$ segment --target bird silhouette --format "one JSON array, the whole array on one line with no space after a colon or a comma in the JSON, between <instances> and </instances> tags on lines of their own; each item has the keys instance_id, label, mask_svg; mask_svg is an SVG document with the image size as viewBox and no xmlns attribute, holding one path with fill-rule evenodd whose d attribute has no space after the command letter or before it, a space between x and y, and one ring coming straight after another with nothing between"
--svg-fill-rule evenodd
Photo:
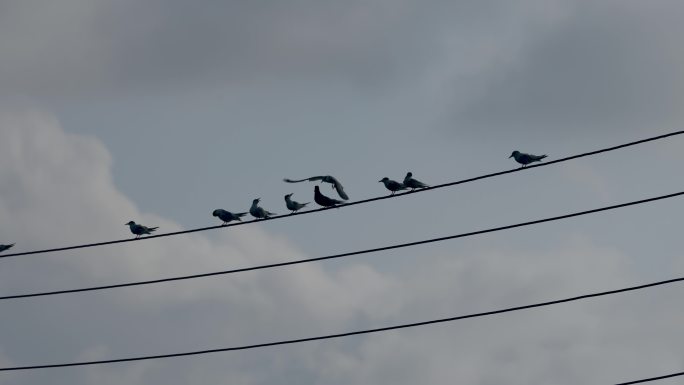
<instances>
[{"instance_id":1,"label":"bird silhouette","mask_svg":"<svg viewBox=\"0 0 684 385\"><path fill-rule=\"evenodd\" d=\"M16 244L13 243L11 244L0 244L0 252L6 251L7 250L11 248Z\"/></svg>"},{"instance_id":2,"label":"bird silhouette","mask_svg":"<svg viewBox=\"0 0 684 385\"><path fill-rule=\"evenodd\" d=\"M332 184L333 189L337 191L338 194L342 199L347 200L349 199L348 195L346 194L342 185L337 179L330 175L326 175L322 176L316 176L302 179L298 180L294 180L286 178L282 180L288 183L297 183L305 181L318 181Z\"/></svg>"},{"instance_id":3,"label":"bird silhouette","mask_svg":"<svg viewBox=\"0 0 684 385\"><path fill-rule=\"evenodd\" d=\"M413 178L412 176L413 176L412 172L408 172L405 177L403 183L405 187L411 188L412 192L415 189L429 187L428 185Z\"/></svg>"},{"instance_id":4,"label":"bird silhouette","mask_svg":"<svg viewBox=\"0 0 684 385\"><path fill-rule=\"evenodd\" d=\"M254 199L249 211L250 214L254 217L258 219L266 219L277 214L268 211L257 205L259 204L260 198L255 198L257 199Z\"/></svg>"},{"instance_id":5,"label":"bird silhouette","mask_svg":"<svg viewBox=\"0 0 684 385\"><path fill-rule=\"evenodd\" d=\"M293 193L291 193L284 196L284 198L286 203L286 207L290 210L291 210L291 214L294 213L303 208L311 202L301 203L291 200L291 195L292 197Z\"/></svg>"},{"instance_id":6,"label":"bird silhouette","mask_svg":"<svg viewBox=\"0 0 684 385\"><path fill-rule=\"evenodd\" d=\"M386 188L391 191L391 195L394 195L397 191L404 190L408 187L401 183L390 179L386 177L385 177L379 181L383 183Z\"/></svg>"},{"instance_id":7,"label":"bird silhouette","mask_svg":"<svg viewBox=\"0 0 684 385\"><path fill-rule=\"evenodd\" d=\"M315 186L314 191L314 201L318 204L324 207L332 207L339 204L343 204L345 202L328 197L324 195L320 192L319 186Z\"/></svg>"},{"instance_id":8,"label":"bird silhouette","mask_svg":"<svg viewBox=\"0 0 684 385\"><path fill-rule=\"evenodd\" d=\"M509 158L513 157L516 161L522 165L521 167L525 167L533 162L538 162L547 157L547 155L535 155L524 153L518 151L514 151Z\"/></svg>"},{"instance_id":9,"label":"bird silhouette","mask_svg":"<svg viewBox=\"0 0 684 385\"><path fill-rule=\"evenodd\" d=\"M138 224L137 225L134 221L130 221L126 224L124 224L129 226L131 233L135 234L136 235L136 239L141 237L142 235L146 234L150 234L159 228L157 227L148 227Z\"/></svg>"},{"instance_id":10,"label":"bird silhouette","mask_svg":"<svg viewBox=\"0 0 684 385\"><path fill-rule=\"evenodd\" d=\"M223 221L223 225L225 225L230 222L234 220L241 221L241 217L245 216L247 214L246 212L242 213L233 213L229 211L222 209L215 209L212 214L214 217L218 217L219 219Z\"/></svg>"}]
</instances>

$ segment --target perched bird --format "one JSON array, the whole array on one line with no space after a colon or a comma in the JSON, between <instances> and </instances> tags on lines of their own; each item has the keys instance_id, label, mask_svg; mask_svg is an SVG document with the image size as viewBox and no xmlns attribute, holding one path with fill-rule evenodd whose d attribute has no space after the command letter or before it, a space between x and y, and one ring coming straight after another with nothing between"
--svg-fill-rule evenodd
<instances>
[{"instance_id":1,"label":"perched bird","mask_svg":"<svg viewBox=\"0 0 684 385\"><path fill-rule=\"evenodd\" d=\"M131 232L136 235L136 238L140 238L142 235L146 234L150 234L155 231L159 227L148 227L138 224L137 225L134 221L130 221L125 225L128 225L130 229Z\"/></svg>"},{"instance_id":2,"label":"perched bird","mask_svg":"<svg viewBox=\"0 0 684 385\"><path fill-rule=\"evenodd\" d=\"M291 193L284 196L287 208L293 212L290 213L294 213L303 208L311 202L301 203L291 200L291 195L292 197L293 193Z\"/></svg>"},{"instance_id":3,"label":"perched bird","mask_svg":"<svg viewBox=\"0 0 684 385\"><path fill-rule=\"evenodd\" d=\"M233 213L223 209L215 209L212 214L214 217L218 217L219 219L223 221L223 225L224 225L234 220L241 221L241 217L246 215L248 213Z\"/></svg>"},{"instance_id":4,"label":"perched bird","mask_svg":"<svg viewBox=\"0 0 684 385\"><path fill-rule=\"evenodd\" d=\"M319 186L315 186L314 191L314 199L316 203L322 206L327 207L332 207L339 204L343 204L345 202L330 198L324 195L320 192Z\"/></svg>"},{"instance_id":5,"label":"perched bird","mask_svg":"<svg viewBox=\"0 0 684 385\"><path fill-rule=\"evenodd\" d=\"M407 188L404 184L390 179L386 177L385 177L379 181L383 183L387 189L391 191L391 195L394 195L397 191L404 190Z\"/></svg>"},{"instance_id":6,"label":"perched bird","mask_svg":"<svg viewBox=\"0 0 684 385\"><path fill-rule=\"evenodd\" d=\"M6 251L7 250L14 246L16 244L12 243L14 244L10 244L4 245L6 244L0 244L0 252Z\"/></svg>"},{"instance_id":7,"label":"perched bird","mask_svg":"<svg viewBox=\"0 0 684 385\"><path fill-rule=\"evenodd\" d=\"M405 177L403 183L405 187L411 188L412 192L415 189L429 187L428 185L417 180L412 177L412 172L408 172Z\"/></svg>"},{"instance_id":8,"label":"perched bird","mask_svg":"<svg viewBox=\"0 0 684 385\"><path fill-rule=\"evenodd\" d=\"M260 198L255 198L257 199L254 199L249 211L250 214L254 217L258 219L266 219L272 216L277 214L269 212L261 207L257 206L260 200Z\"/></svg>"},{"instance_id":9,"label":"perched bird","mask_svg":"<svg viewBox=\"0 0 684 385\"><path fill-rule=\"evenodd\" d=\"M533 162L541 161L543 159L547 157L547 155L535 155L524 153L518 151L514 151L509 158L513 157L516 161L522 165L521 167L525 167L529 164Z\"/></svg>"},{"instance_id":10,"label":"perched bird","mask_svg":"<svg viewBox=\"0 0 684 385\"><path fill-rule=\"evenodd\" d=\"M286 178L282 180L288 183L296 183L306 181L318 181L332 184L333 189L335 189L341 198L347 201L349 198L345 192L341 183L334 177L329 175L324 176L316 176L302 179L298 180L294 180Z\"/></svg>"}]
</instances>

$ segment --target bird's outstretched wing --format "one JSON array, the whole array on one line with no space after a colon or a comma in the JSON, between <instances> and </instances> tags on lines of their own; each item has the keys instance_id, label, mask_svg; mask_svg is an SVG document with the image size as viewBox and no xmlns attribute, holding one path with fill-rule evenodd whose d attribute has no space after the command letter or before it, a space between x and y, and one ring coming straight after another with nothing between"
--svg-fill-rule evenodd
<instances>
[{"instance_id":1,"label":"bird's outstretched wing","mask_svg":"<svg viewBox=\"0 0 684 385\"><path fill-rule=\"evenodd\" d=\"M332 183L334 188L338 193L338 194L342 199L347 200L349 199L348 195L346 194L342 185L337 179L331 176L330 175L331 184Z\"/></svg>"},{"instance_id":2,"label":"bird's outstretched wing","mask_svg":"<svg viewBox=\"0 0 684 385\"><path fill-rule=\"evenodd\" d=\"M326 178L326 176L315 176L313 177L296 180L286 178L282 180L288 183L295 183L307 181L313 181L322 180Z\"/></svg>"},{"instance_id":3,"label":"bird's outstretched wing","mask_svg":"<svg viewBox=\"0 0 684 385\"><path fill-rule=\"evenodd\" d=\"M341 185L339 185L336 189L340 197L345 200L349 200L349 198L348 196L343 189Z\"/></svg>"},{"instance_id":4,"label":"bird's outstretched wing","mask_svg":"<svg viewBox=\"0 0 684 385\"><path fill-rule=\"evenodd\" d=\"M334 189L338 192L339 196L345 200L349 199L348 195L346 194L342 185L335 177L328 175L321 176L315 176L298 180L288 179L289 178L282 179L288 183L296 183L306 181L321 181L326 182L332 184Z\"/></svg>"}]
</instances>

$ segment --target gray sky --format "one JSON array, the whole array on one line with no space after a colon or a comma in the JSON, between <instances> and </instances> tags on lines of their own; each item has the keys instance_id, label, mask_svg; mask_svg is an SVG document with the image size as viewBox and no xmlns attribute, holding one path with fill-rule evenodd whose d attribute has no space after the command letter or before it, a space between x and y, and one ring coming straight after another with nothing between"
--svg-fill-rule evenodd
<instances>
[{"instance_id":1,"label":"gray sky","mask_svg":"<svg viewBox=\"0 0 684 385\"><path fill-rule=\"evenodd\" d=\"M256 196L268 210L285 214L283 195L291 192L298 201L312 201L312 184L287 185L280 180L330 173L341 179L352 201L387 193L378 180L385 176L400 180L407 170L426 183L435 184L514 167L508 156L514 150L548 154L550 159L681 129L684 94L684 53L681 49L684 7L681 1L444 1L440 0L257 1L8 0L0 4L0 242L17 242L16 251L127 237L126 221L133 220L169 231L218 224L210 214L215 207L244 212ZM679 244L679 198L594 216L455 241L316 264L145 287L0 303L0 367L178 352L302 337L425 320L519 305L680 276L684 270ZM681 289L677 285L632 294L438 326L268 349L139 363L0 374L0 384L284 384L607 384L684 370L684 349L677 337L684 314L677 306ZM218 270L316 256L464 232L679 191L683 137L456 187L291 219L172 238L0 261L0 295L63 289Z\"/></svg>"}]
</instances>

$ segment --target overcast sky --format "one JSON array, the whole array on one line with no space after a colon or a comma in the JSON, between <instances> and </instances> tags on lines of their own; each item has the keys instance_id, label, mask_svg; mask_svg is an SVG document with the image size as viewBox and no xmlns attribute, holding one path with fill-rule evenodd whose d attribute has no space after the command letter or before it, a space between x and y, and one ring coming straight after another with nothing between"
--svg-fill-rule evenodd
<instances>
[{"instance_id":1,"label":"overcast sky","mask_svg":"<svg viewBox=\"0 0 684 385\"><path fill-rule=\"evenodd\" d=\"M7 0L0 2L0 243L17 242L14 252L130 237L125 223L134 220L164 232L220 224L210 213L217 208L244 212L257 196L267 210L285 214L284 193L304 202L313 200L313 184L284 184L281 179L331 174L342 180L352 201L385 194L380 178L401 179L407 171L431 185L516 167L508 157L513 150L547 154L552 159L682 129L684 118L684 4L680 0L620 1L506 0L199 1L171 0ZM681 197L607 213L419 247L270 270L125 289L0 302L0 367L171 353L321 335L459 315L601 291L684 275L680 238ZM0 374L1 385L114 385L447 384L606 384L683 371L681 284L622 295L434 326L273 348L135 363ZM275 221L170 238L0 260L0 296L206 272L318 256L466 232L681 191L684 138L677 137L603 155L390 200Z\"/></svg>"}]
</instances>

